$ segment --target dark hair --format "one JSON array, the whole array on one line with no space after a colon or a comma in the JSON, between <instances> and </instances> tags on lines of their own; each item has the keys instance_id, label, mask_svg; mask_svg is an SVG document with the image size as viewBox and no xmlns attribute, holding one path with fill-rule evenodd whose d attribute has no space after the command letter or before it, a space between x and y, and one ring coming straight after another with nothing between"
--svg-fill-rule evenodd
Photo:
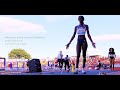
<instances>
[{"instance_id":1,"label":"dark hair","mask_svg":"<svg viewBox=\"0 0 120 90\"><path fill-rule=\"evenodd\" d=\"M78 19L81 18L84 20L84 16L79 16Z\"/></svg>"},{"instance_id":2,"label":"dark hair","mask_svg":"<svg viewBox=\"0 0 120 90\"><path fill-rule=\"evenodd\" d=\"M113 53L114 52L114 48L109 48L109 52L111 52L111 49Z\"/></svg>"}]
</instances>

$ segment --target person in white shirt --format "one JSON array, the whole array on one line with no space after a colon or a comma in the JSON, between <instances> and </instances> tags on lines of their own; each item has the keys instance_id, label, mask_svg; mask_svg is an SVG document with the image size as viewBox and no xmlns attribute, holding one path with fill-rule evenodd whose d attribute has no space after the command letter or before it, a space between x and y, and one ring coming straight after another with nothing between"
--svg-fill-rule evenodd
<instances>
[{"instance_id":1,"label":"person in white shirt","mask_svg":"<svg viewBox=\"0 0 120 90\"><path fill-rule=\"evenodd\" d=\"M68 49L71 43L75 37L77 32L78 36L76 48L77 54L76 65L76 69L74 73L74 74L78 74L79 70L78 72L79 62L79 61L81 50L82 48L83 54L83 65L82 72L83 74L86 73L84 69L85 68L86 58L86 53L88 45L85 35L87 31L88 38L89 38L91 42L93 47L96 48L95 43L93 41L89 32L89 26L85 24L84 23L84 17L82 16L80 16L78 17L79 25L75 26L74 32L72 37L68 44L66 45L66 49Z\"/></svg>"},{"instance_id":2,"label":"person in white shirt","mask_svg":"<svg viewBox=\"0 0 120 90\"><path fill-rule=\"evenodd\" d=\"M61 70L63 66L63 54L61 50L58 55L58 59L59 67Z\"/></svg>"}]
</instances>

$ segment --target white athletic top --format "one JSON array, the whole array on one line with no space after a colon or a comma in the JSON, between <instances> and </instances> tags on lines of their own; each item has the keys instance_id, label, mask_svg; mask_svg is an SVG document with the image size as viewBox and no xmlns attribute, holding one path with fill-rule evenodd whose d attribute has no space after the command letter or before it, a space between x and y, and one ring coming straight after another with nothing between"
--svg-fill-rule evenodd
<instances>
[{"instance_id":1,"label":"white athletic top","mask_svg":"<svg viewBox=\"0 0 120 90\"><path fill-rule=\"evenodd\" d=\"M115 54L109 54L109 57L114 57L115 59Z\"/></svg>"},{"instance_id":2,"label":"white athletic top","mask_svg":"<svg viewBox=\"0 0 120 90\"><path fill-rule=\"evenodd\" d=\"M86 33L86 28L85 23L83 26L79 25L77 27L77 34L80 35L85 35Z\"/></svg>"},{"instance_id":3,"label":"white athletic top","mask_svg":"<svg viewBox=\"0 0 120 90\"><path fill-rule=\"evenodd\" d=\"M110 53L109 52L108 57L114 57L115 59L116 55L115 53Z\"/></svg>"}]
</instances>

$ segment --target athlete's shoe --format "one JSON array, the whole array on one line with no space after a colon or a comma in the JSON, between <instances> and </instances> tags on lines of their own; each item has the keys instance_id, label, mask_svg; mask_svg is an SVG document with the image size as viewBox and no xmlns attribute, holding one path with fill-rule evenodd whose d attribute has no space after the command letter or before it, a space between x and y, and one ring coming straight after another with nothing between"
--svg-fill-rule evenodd
<instances>
[{"instance_id":1,"label":"athlete's shoe","mask_svg":"<svg viewBox=\"0 0 120 90\"><path fill-rule=\"evenodd\" d=\"M70 72L70 69L67 69L67 72Z\"/></svg>"},{"instance_id":2,"label":"athlete's shoe","mask_svg":"<svg viewBox=\"0 0 120 90\"><path fill-rule=\"evenodd\" d=\"M82 73L85 74L86 74L86 72L83 68L82 70Z\"/></svg>"},{"instance_id":3,"label":"athlete's shoe","mask_svg":"<svg viewBox=\"0 0 120 90\"><path fill-rule=\"evenodd\" d=\"M74 73L75 74L79 74L77 73L79 72L77 68Z\"/></svg>"}]
</instances>

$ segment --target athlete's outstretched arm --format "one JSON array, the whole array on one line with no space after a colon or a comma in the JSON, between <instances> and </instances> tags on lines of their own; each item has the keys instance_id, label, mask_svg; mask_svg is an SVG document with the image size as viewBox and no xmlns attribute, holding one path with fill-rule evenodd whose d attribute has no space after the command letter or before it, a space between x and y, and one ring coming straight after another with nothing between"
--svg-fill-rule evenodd
<instances>
[{"instance_id":1,"label":"athlete's outstretched arm","mask_svg":"<svg viewBox=\"0 0 120 90\"><path fill-rule=\"evenodd\" d=\"M115 53L114 58L116 58L116 54Z\"/></svg>"},{"instance_id":2,"label":"athlete's outstretched arm","mask_svg":"<svg viewBox=\"0 0 120 90\"><path fill-rule=\"evenodd\" d=\"M90 40L94 48L96 48L95 44L92 39L89 31L89 26L87 24L86 27L88 37Z\"/></svg>"},{"instance_id":3,"label":"athlete's outstretched arm","mask_svg":"<svg viewBox=\"0 0 120 90\"><path fill-rule=\"evenodd\" d=\"M110 59L110 54L108 52L108 59Z\"/></svg>"},{"instance_id":4,"label":"athlete's outstretched arm","mask_svg":"<svg viewBox=\"0 0 120 90\"><path fill-rule=\"evenodd\" d=\"M75 37L76 35L76 31L77 31L76 27L75 27L73 35L70 40L68 44L66 45L66 49L70 48L69 47L69 46Z\"/></svg>"}]
</instances>

